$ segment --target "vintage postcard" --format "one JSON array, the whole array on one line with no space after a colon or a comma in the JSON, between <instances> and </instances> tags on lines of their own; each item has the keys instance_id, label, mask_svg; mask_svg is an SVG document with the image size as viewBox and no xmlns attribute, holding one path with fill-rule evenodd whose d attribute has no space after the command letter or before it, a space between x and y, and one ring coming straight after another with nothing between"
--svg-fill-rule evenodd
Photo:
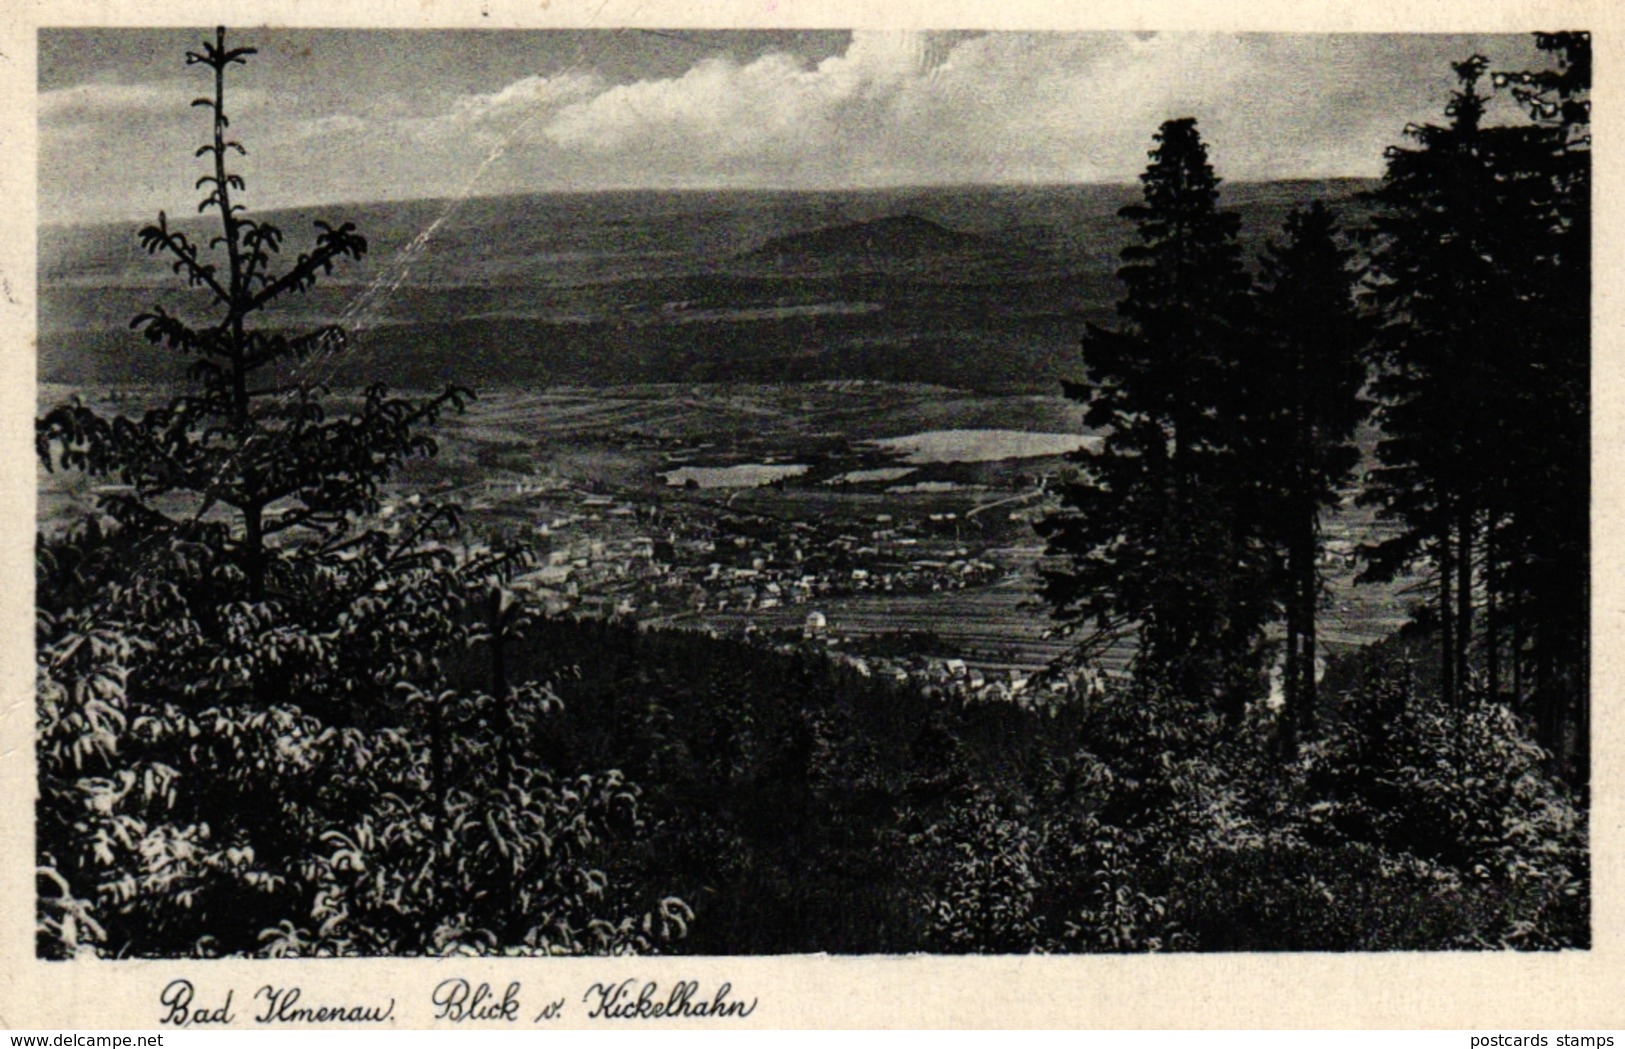
<instances>
[{"instance_id":1,"label":"vintage postcard","mask_svg":"<svg viewBox=\"0 0 1625 1049\"><path fill-rule=\"evenodd\" d=\"M1617 535L1618 17L1602 2L1282 5L491 3L43 4L0 16L7 201L0 218L4 449L0 1026L35 1029L553 1029L590 1027L1432 1027L1576 1031L1625 1027L1625 942L1621 942Z\"/></svg>"}]
</instances>

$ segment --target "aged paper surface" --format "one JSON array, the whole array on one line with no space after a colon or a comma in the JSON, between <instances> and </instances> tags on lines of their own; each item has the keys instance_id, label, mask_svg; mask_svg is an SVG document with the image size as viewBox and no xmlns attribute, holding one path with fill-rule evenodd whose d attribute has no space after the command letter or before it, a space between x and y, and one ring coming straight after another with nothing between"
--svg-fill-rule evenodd
<instances>
[{"instance_id":1,"label":"aged paper surface","mask_svg":"<svg viewBox=\"0 0 1625 1049\"><path fill-rule=\"evenodd\" d=\"M1620 711L1613 698L1622 612L1619 455L1620 252L1618 72L1624 68L1617 6L1600 0L1297 4L1282 0L1235 3L1152 2L1063 5L1017 0L1000 4L654 0L371 4L352 0L143 4L108 2L13 4L0 13L0 90L8 103L3 121L5 209L0 209L0 328L6 340L0 398L0 484L7 496L0 525L0 762L8 803L0 807L0 1027L72 1029L155 1027L161 989L182 976L216 999L234 987L240 1003L266 983L302 986L310 999L396 1001L396 1026L427 1026L431 988L447 977L525 984L527 1001L579 1000L593 981L696 980L711 988L724 982L761 1004L749 1018L729 1025L768 1027L1404 1027L1585 1029L1625 1027L1625 792ZM1584 952L1387 955L1261 954L1212 956L647 958L643 959L43 962L34 957L32 546L35 497L34 414L36 30L43 26L216 25L255 26L446 28L888 28L1487 32L1585 28L1594 34L1598 65L1595 117L1598 162L1593 429L1593 801L1594 947ZM563 1026L589 1025L579 1007L563 1017Z\"/></svg>"}]
</instances>

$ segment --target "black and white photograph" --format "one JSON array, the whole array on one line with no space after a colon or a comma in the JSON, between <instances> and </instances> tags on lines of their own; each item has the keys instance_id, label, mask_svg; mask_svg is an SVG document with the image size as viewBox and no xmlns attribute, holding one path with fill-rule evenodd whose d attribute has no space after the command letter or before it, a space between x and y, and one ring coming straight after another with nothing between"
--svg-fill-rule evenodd
<instances>
[{"instance_id":1,"label":"black and white photograph","mask_svg":"<svg viewBox=\"0 0 1625 1049\"><path fill-rule=\"evenodd\" d=\"M1582 20L1504 32L1405 33L667 28L454 29L48 26L37 29L32 850L34 960L834 956L1589 951L1592 947L1592 32Z\"/></svg>"}]
</instances>

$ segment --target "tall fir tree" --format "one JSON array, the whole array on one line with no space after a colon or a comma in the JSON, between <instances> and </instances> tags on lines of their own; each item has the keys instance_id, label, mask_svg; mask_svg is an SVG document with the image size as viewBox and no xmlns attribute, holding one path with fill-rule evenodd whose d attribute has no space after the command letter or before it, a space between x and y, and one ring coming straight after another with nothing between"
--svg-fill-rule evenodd
<instances>
[{"instance_id":1,"label":"tall fir tree","mask_svg":"<svg viewBox=\"0 0 1625 1049\"><path fill-rule=\"evenodd\" d=\"M1052 562L1044 573L1043 595L1069 631L1083 636L1082 655L1127 633L1138 644L1138 667L1190 698L1236 713L1257 679L1260 629L1269 612L1268 549L1260 533L1261 496L1246 445L1248 418L1256 394L1256 355L1249 331L1249 288L1238 241L1239 215L1218 207L1218 184L1193 118L1164 122L1142 178L1143 200L1119 212L1135 224L1136 240L1122 250L1120 329L1089 326L1082 342L1086 381L1063 385L1068 396L1085 404L1084 424L1102 436L1097 453L1086 449L1072 457L1077 475L1060 486L1061 509L1038 524Z\"/></svg>"},{"instance_id":2,"label":"tall fir tree","mask_svg":"<svg viewBox=\"0 0 1625 1049\"><path fill-rule=\"evenodd\" d=\"M1507 691L1537 722L1539 740L1572 768L1583 764L1587 621L1589 457L1589 143L1585 129L1583 33L1542 36L1541 45L1560 52L1560 72L1498 76L1527 102L1536 119L1526 124L1485 126L1487 96L1478 90L1489 64L1479 55L1455 66L1460 85L1447 108L1448 124L1408 128L1414 147L1391 149L1371 231L1368 297L1381 322L1376 341L1378 419L1384 434L1365 496L1398 531L1366 549L1368 578L1391 578L1408 568L1426 564L1437 589L1441 679L1445 697L1460 702L1477 674L1496 697Z\"/></svg>"},{"instance_id":3,"label":"tall fir tree","mask_svg":"<svg viewBox=\"0 0 1625 1049\"><path fill-rule=\"evenodd\" d=\"M1352 436L1371 406L1359 396L1366 378L1365 347L1370 328L1356 305L1352 249L1341 243L1335 214L1319 201L1288 215L1281 244L1269 241L1260 260L1260 285L1257 295L1258 333L1273 377L1268 414L1261 420L1264 460L1275 468L1272 518L1283 557L1286 646L1283 677L1289 732L1296 734L1308 727L1316 703L1317 611L1323 584L1320 569L1322 511L1338 502L1360 456Z\"/></svg>"},{"instance_id":4,"label":"tall fir tree","mask_svg":"<svg viewBox=\"0 0 1625 1049\"><path fill-rule=\"evenodd\" d=\"M205 163L199 212L211 215L215 231L190 232L163 213L139 234L144 250L163 259L205 305L193 317L156 304L131 322L144 338L191 360L186 373L195 388L135 417L104 415L79 399L55 408L36 421L36 449L46 469L67 468L116 482L97 499L100 513L69 536L42 541L41 607L51 612L114 603L133 621L165 625L164 643L154 646L136 673L144 687L196 708L247 694L262 706L289 699L343 720L387 692L375 649L396 645L386 636L396 598L426 613L422 652L433 647L428 627L436 601L392 590L385 580L410 576L444 589L450 557L425 542L453 525L453 511L428 508L411 523L387 530L367 527L389 473L410 457L434 454L435 442L420 429L470 394L456 387L426 399L392 398L380 384L363 391L348 414L338 414L314 362L347 351L349 338L339 325L291 332L266 313L276 304L307 291L342 262L363 260L369 245L352 224L317 221L314 245L283 266L283 230L249 215L240 197L246 185L229 160L247 150L231 136L226 101L227 74L256 51L227 45L223 27L185 59L209 72L213 92L192 102L210 115L211 136L195 152ZM422 657L404 657L395 672L407 676Z\"/></svg>"},{"instance_id":5,"label":"tall fir tree","mask_svg":"<svg viewBox=\"0 0 1625 1049\"><path fill-rule=\"evenodd\" d=\"M1495 129L1492 139L1498 166L1519 190L1519 204L1528 214L1526 251L1517 268L1526 347L1508 378L1509 420L1502 485L1487 536L1487 621L1494 632L1488 650L1490 683L1498 693L1510 682L1510 693L1535 723L1539 739L1581 783L1589 774L1589 600L1591 244L1590 34L1583 32L1536 33L1536 46L1553 58L1553 68L1496 74L1497 87L1508 88L1532 118L1527 125ZM1499 654L1504 646L1510 666L1503 670Z\"/></svg>"},{"instance_id":6,"label":"tall fir tree","mask_svg":"<svg viewBox=\"0 0 1625 1049\"><path fill-rule=\"evenodd\" d=\"M1371 301L1382 320L1376 338L1378 416L1384 435L1363 499L1377 507L1380 516L1401 526L1397 534L1366 548L1368 579L1391 579L1424 559L1431 563L1436 584L1442 690L1453 703L1466 668L1471 636L1475 521L1483 494L1483 446L1497 415L1487 398L1498 356L1482 340L1498 335L1485 324L1503 287L1504 258L1496 243L1503 234L1492 208L1494 175L1485 162L1480 124L1487 98L1477 90L1488 63L1479 55L1454 66L1460 83L1446 110L1451 123L1407 128L1418 147L1389 149L1387 175L1373 198L1378 207L1367 280Z\"/></svg>"}]
</instances>

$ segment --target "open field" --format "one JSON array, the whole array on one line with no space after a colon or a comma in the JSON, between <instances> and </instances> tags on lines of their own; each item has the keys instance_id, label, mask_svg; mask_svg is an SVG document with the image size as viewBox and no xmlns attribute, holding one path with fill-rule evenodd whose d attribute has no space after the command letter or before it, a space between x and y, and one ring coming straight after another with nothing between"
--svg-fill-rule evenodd
<instances>
[{"instance_id":1,"label":"open field","mask_svg":"<svg viewBox=\"0 0 1625 1049\"><path fill-rule=\"evenodd\" d=\"M1042 638L1049 622L1033 600L1033 570L1042 547L1029 522L1049 504L1041 485L1063 462L1059 450L1085 444L1077 405L1060 397L979 394L936 387L869 382L773 386L639 387L588 393L493 393L446 427L449 460L488 459L499 449L513 467L528 466L570 483L601 485L632 498L653 500L670 508L721 507L786 524L797 522L872 533L876 517L892 525L937 524L927 550L965 549L1000 566L1000 576L981 587L892 598L867 593L828 603L853 632L925 629L974 647L1016 646L1027 665L1059 653L1065 644ZM1353 546L1378 534L1372 511L1346 504L1326 520L1328 593L1321 635L1332 646L1361 644L1389 633L1405 619L1405 600L1395 587L1353 585ZM763 483L728 487L672 488L664 471L675 462L695 471L764 468ZM796 614L784 608L761 616L764 625L789 625ZM798 469L774 484L774 465Z\"/></svg>"},{"instance_id":2,"label":"open field","mask_svg":"<svg viewBox=\"0 0 1625 1049\"><path fill-rule=\"evenodd\" d=\"M755 632L768 639L798 639L815 612L823 621L817 639L839 651L961 661L993 678L1024 678L1069 650L1035 595L1041 544L1030 523L1051 504L1044 485L1063 464L1062 451L1086 444L1075 404L1057 396L977 393L916 384L847 382L773 385L632 386L595 390L490 390L439 428L441 454L404 470L395 499L414 494L462 502L474 531L522 539L536 548L540 568L525 583L557 614L610 615L731 635ZM1407 600L1396 586L1353 585L1353 545L1373 536L1370 511L1345 506L1326 521L1328 588L1320 631L1330 653L1386 636L1404 621ZM94 491L80 477L41 474L42 526L88 506ZM1120 670L1132 652L1122 645L1105 655L1104 670ZM126 410L154 394L123 390ZM41 400L62 397L67 390L46 387Z\"/></svg>"}]
</instances>

